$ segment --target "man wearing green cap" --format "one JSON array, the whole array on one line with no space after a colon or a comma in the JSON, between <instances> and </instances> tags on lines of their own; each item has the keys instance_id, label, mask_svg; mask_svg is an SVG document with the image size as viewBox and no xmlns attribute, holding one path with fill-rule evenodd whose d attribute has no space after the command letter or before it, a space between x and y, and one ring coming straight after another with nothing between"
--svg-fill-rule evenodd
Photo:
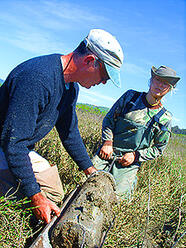
<instances>
[{"instance_id":1,"label":"man wearing green cap","mask_svg":"<svg viewBox=\"0 0 186 248\"><path fill-rule=\"evenodd\" d=\"M96 171L88 155L80 135L78 128L78 123L76 113L76 104L78 96L79 88L78 84L86 88L102 83L105 84L109 78L118 86L120 85L120 68L123 62L123 52L117 40L109 33L100 29L93 29L74 51L66 55L54 54L37 57L24 62L11 71L4 83L0 88L0 196L7 192L12 193L11 189L15 189L19 186L18 193L28 197L31 201L31 206L38 207L33 209L36 217L48 223L51 219L51 213L60 214L60 209L54 204L61 201L64 194L56 166L52 166L43 158L33 151L34 144L43 138L55 126L58 132L63 145L69 154L86 175Z\"/></svg>"},{"instance_id":2,"label":"man wearing green cap","mask_svg":"<svg viewBox=\"0 0 186 248\"><path fill-rule=\"evenodd\" d=\"M103 121L102 130L102 139L103 143L92 161L95 167L99 170L106 170L113 174L116 181L116 190L119 197L123 197L126 195L130 195L137 181L137 172L140 166L143 161L151 160L161 155L167 144L171 133L171 114L163 106L161 102L162 99L171 89L176 87L176 84L180 78L176 76L176 72L170 68L165 66L161 66L157 69L152 66L149 91L147 93L143 92L138 92L133 90L129 90L120 97L107 114Z\"/></svg>"}]
</instances>

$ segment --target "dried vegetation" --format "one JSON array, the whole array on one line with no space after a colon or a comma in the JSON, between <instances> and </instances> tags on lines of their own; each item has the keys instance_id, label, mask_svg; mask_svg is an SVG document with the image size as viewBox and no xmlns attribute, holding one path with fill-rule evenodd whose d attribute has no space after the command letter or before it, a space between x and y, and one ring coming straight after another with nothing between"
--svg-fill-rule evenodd
<instances>
[{"instance_id":1,"label":"dried vegetation","mask_svg":"<svg viewBox=\"0 0 186 248\"><path fill-rule=\"evenodd\" d=\"M170 142L163 156L155 160L144 163L138 175L138 182L136 190L130 200L123 200L115 210L117 216L114 225L109 232L103 247L111 248L116 247L138 247L142 248L147 247L176 247L183 248L185 243L185 222L184 218L185 212L185 164L186 158L185 151L186 143L185 145L186 136L182 135L172 135ZM31 213L26 204L25 200L18 202L2 197L0 200L0 248L15 247L24 247L27 238L33 235L33 231L29 224ZM62 182L66 193L73 189L78 185L85 181L85 177L83 173L79 171L76 165L68 155L62 146L58 137L55 128L42 141L37 144L36 150L53 164L57 165L59 169ZM103 116L94 113L80 108L78 110L79 128L88 152L91 158L101 143L101 125Z\"/></svg>"}]
</instances>

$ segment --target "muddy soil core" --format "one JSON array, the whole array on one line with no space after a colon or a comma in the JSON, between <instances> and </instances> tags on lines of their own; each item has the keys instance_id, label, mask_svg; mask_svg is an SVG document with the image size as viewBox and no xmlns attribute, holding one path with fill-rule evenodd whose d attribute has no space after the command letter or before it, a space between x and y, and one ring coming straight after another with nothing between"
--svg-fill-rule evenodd
<instances>
[{"instance_id":1,"label":"muddy soil core","mask_svg":"<svg viewBox=\"0 0 186 248\"><path fill-rule=\"evenodd\" d=\"M117 202L115 191L115 182L113 176L109 173L102 171L98 171L90 176L83 185L80 191L69 207L65 213L56 225L53 230L51 236L51 243L53 247L58 248L76 248L85 247L92 248L99 247L105 232L107 231L111 224L114 218L114 207Z\"/></svg>"}]
</instances>

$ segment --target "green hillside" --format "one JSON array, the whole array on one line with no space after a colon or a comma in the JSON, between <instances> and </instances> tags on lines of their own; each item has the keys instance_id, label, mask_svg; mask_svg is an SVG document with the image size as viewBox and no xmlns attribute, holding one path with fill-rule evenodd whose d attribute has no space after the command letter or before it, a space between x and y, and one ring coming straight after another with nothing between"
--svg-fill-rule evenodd
<instances>
[{"instance_id":1,"label":"green hillside","mask_svg":"<svg viewBox=\"0 0 186 248\"><path fill-rule=\"evenodd\" d=\"M109 108L101 106L97 106L89 104L79 103L77 105L77 109L79 110L86 111L91 113L100 115L104 116L109 110Z\"/></svg>"}]
</instances>

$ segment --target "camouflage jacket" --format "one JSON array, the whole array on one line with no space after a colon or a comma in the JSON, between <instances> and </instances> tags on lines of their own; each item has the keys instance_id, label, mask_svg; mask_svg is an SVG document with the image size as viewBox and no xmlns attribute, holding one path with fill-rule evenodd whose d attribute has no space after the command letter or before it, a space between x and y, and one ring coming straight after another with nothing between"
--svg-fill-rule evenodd
<instances>
[{"instance_id":1,"label":"camouflage jacket","mask_svg":"<svg viewBox=\"0 0 186 248\"><path fill-rule=\"evenodd\" d=\"M163 108L162 103L157 106L153 107L146 101L146 92L138 92L139 95L135 101L136 102L131 102L131 100L136 93L137 92L133 90L129 90L121 96L112 107L105 117L103 121L102 130L102 138L103 142L107 140L112 140L114 145L114 140L116 135L115 128L118 121L118 117L121 116L126 121L130 123L134 123L138 126L145 127L150 120ZM150 129L150 133L151 133L149 145L142 146L135 149L132 148L133 146L130 147L131 138L130 133L133 125L127 125L125 133L129 134L127 140L126 144L121 144L123 151L128 152L135 151L136 155L136 161L141 162L154 159L163 153L163 151L168 143L171 132L171 121L172 117L171 113L166 110L160 118L158 122L154 122ZM137 141L142 138L138 133ZM149 132L145 132L143 135L149 136ZM130 103L130 109L125 110L129 107L128 103Z\"/></svg>"}]
</instances>

